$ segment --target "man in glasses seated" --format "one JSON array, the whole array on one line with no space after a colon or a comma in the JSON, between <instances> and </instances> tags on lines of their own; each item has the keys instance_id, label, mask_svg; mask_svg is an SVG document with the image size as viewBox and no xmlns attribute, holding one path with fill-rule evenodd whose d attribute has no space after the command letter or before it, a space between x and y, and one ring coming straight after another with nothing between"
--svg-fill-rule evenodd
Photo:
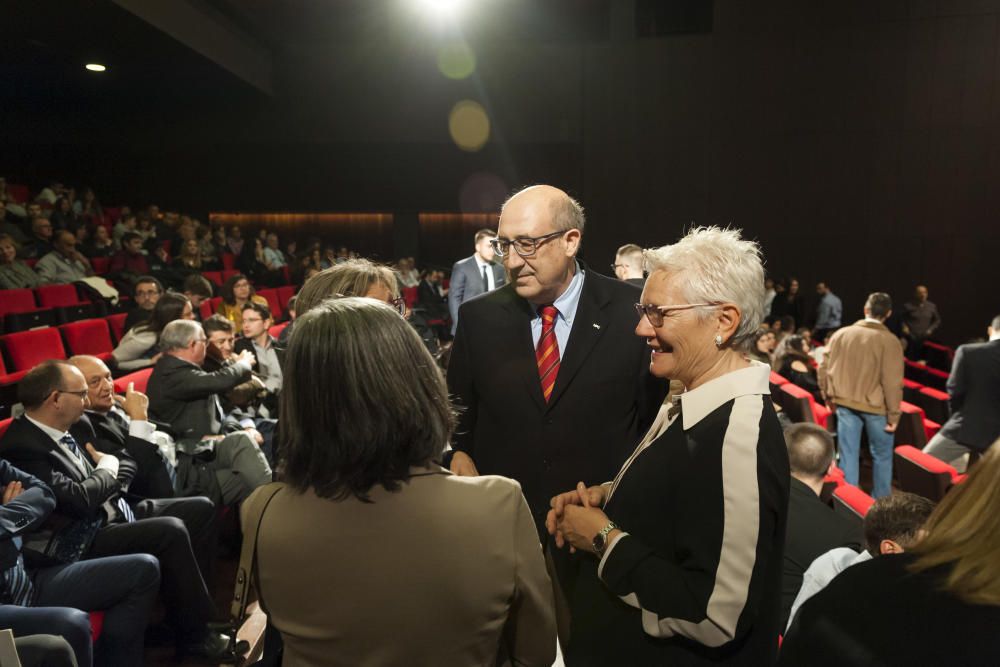
<instances>
[{"instance_id":1,"label":"man in glasses seated","mask_svg":"<svg viewBox=\"0 0 1000 667\"><path fill-rule=\"evenodd\" d=\"M599 274L577 259L585 223L582 207L560 189L542 185L526 188L510 198L503 207L493 249L509 274L510 283L462 305L448 373L449 390L462 408L449 466L458 475L499 474L519 480L541 536L550 498L577 483L597 484L612 478L654 417L667 391L667 384L649 374L650 351L634 331L638 318L633 307L642 293L637 287Z\"/></svg>"}]
</instances>

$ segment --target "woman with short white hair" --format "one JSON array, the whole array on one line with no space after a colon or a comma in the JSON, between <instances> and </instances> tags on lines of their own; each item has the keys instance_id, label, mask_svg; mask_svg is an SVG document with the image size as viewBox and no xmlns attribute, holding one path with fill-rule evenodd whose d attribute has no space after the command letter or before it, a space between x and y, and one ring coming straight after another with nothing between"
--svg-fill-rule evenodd
<instances>
[{"instance_id":1,"label":"woman with short white hair","mask_svg":"<svg viewBox=\"0 0 1000 667\"><path fill-rule=\"evenodd\" d=\"M772 664L777 646L780 572L789 487L789 468L783 436L769 396L769 366L747 359L747 351L764 315L764 274L759 247L735 230L697 227L675 244L646 251L645 261L649 274L639 305L636 334L646 338L651 353L650 373L682 383L686 389L665 406L613 482L587 488L581 482L577 489L555 497L546 524L558 547L568 546L581 554L579 578L566 589L572 626L565 656L567 665L657 664Z\"/></svg>"}]
</instances>

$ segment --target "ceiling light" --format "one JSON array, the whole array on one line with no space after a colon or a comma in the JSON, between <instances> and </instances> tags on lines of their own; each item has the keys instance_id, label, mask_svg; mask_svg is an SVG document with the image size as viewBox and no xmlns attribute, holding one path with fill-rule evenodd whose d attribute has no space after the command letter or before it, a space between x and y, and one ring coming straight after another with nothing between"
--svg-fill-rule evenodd
<instances>
[{"instance_id":1,"label":"ceiling light","mask_svg":"<svg viewBox=\"0 0 1000 667\"><path fill-rule=\"evenodd\" d=\"M419 0L419 4L423 6L428 11L439 16L454 16L460 10L461 6L465 4L464 0Z\"/></svg>"},{"instance_id":2,"label":"ceiling light","mask_svg":"<svg viewBox=\"0 0 1000 667\"><path fill-rule=\"evenodd\" d=\"M105 65L96 63L89 63L85 65L86 69L93 72L105 72L107 68Z\"/></svg>"}]
</instances>

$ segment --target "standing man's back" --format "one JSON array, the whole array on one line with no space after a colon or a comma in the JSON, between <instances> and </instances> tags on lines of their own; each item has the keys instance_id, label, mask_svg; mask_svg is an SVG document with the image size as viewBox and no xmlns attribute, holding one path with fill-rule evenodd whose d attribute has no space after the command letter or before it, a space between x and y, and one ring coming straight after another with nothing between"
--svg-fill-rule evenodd
<instances>
[{"instance_id":1,"label":"standing man's back","mask_svg":"<svg viewBox=\"0 0 1000 667\"><path fill-rule=\"evenodd\" d=\"M534 186L517 193L504 205L494 246L510 277L510 284L463 306L448 373L449 389L462 407L450 468L459 475L498 474L519 480L540 531L551 496L582 481L593 485L611 479L652 419L668 388L649 374L649 350L634 331L637 318L632 305L641 297L638 288L600 275L576 260L584 224L582 208L564 192L549 186Z\"/></svg>"}]
</instances>

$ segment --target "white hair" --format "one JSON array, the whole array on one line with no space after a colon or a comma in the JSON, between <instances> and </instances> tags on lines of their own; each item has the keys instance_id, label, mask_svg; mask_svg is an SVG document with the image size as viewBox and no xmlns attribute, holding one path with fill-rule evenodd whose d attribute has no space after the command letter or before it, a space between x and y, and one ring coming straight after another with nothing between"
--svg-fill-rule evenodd
<instances>
[{"instance_id":1,"label":"white hair","mask_svg":"<svg viewBox=\"0 0 1000 667\"><path fill-rule=\"evenodd\" d=\"M745 348L762 322L764 314L764 271L760 249L757 243L742 239L740 229L724 229L714 226L693 228L675 244L649 249L644 252L644 264L649 273L660 270L683 274L683 291L689 303L734 303L739 307L741 314L740 322L729 344L736 348Z\"/></svg>"},{"instance_id":2,"label":"white hair","mask_svg":"<svg viewBox=\"0 0 1000 667\"><path fill-rule=\"evenodd\" d=\"M165 326L160 335L159 344L161 351L168 352L188 347L202 329L201 323L191 320L178 319L170 322Z\"/></svg>"}]
</instances>

